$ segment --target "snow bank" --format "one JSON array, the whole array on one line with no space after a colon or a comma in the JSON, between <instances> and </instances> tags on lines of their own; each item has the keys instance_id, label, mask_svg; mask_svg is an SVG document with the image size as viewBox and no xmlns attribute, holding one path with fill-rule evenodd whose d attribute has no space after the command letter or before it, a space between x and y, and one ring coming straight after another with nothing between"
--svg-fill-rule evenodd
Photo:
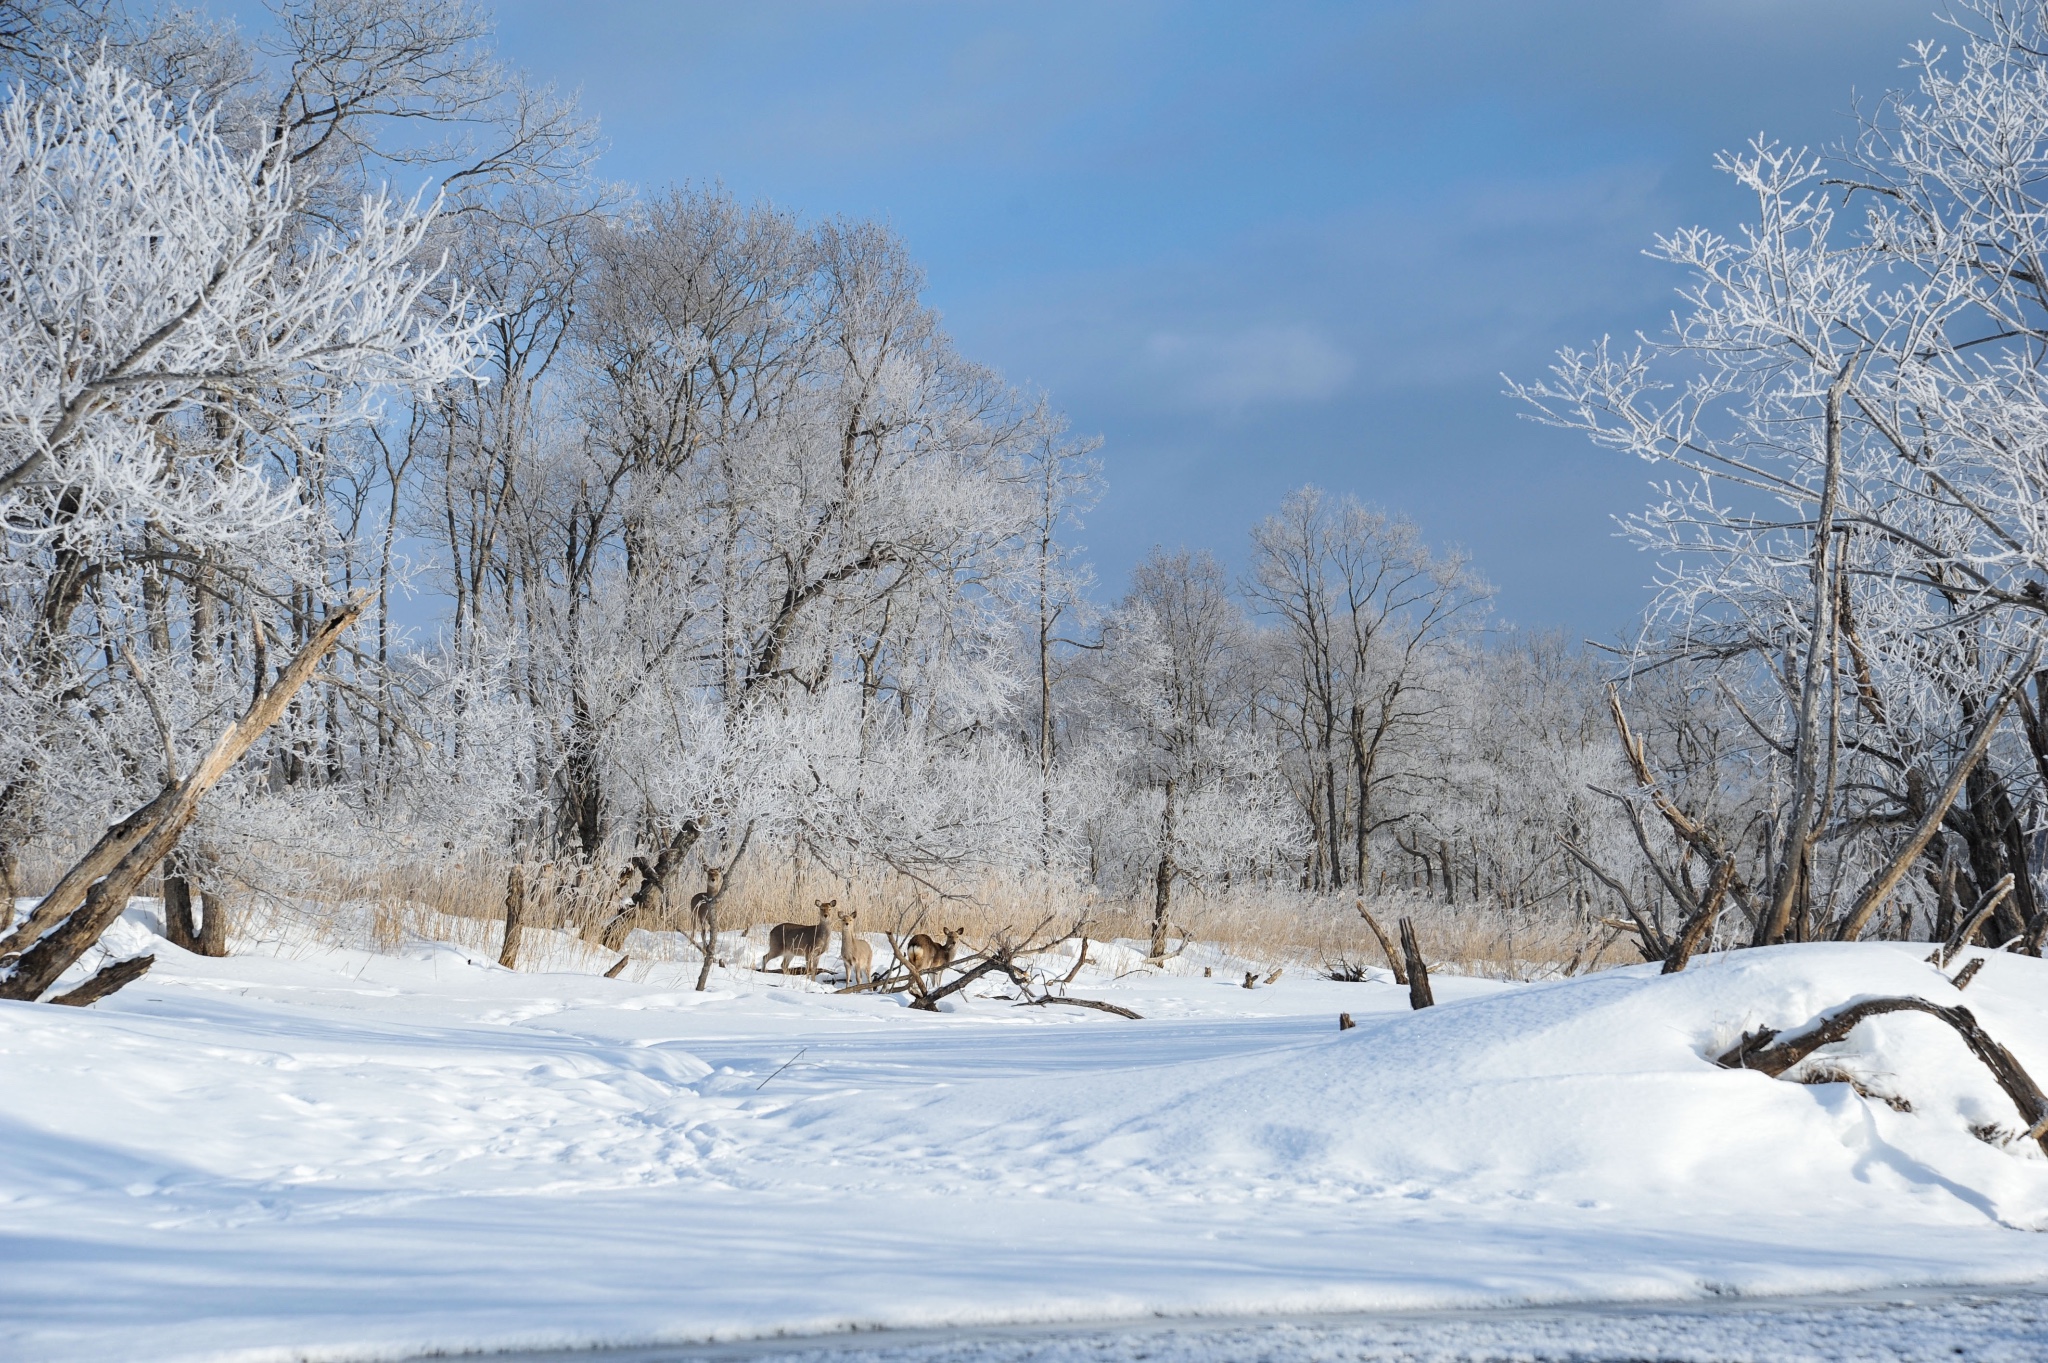
<instances>
[{"instance_id":1,"label":"snow bank","mask_svg":"<svg viewBox=\"0 0 2048 1363\"><path fill-rule=\"evenodd\" d=\"M29 1360L387 1358L432 1349L568 1346L909 1325L1849 1290L1878 1284L2048 1280L2048 1158L2010 1134L2018 1115L1950 1031L1924 1015L1880 1017L1816 1061L1859 1082L1806 1085L1720 1070L1704 1059L1756 1025L1790 1027L1860 996L1896 992L1959 1001L1921 946L1808 946L1713 957L1672 978L1636 968L1535 987L1442 979L1437 1009L1410 1014L1404 989L1297 977L1247 992L1237 979L1096 965L1073 988L1144 1013L1142 1022L979 996L938 1017L791 978L722 971L697 995L690 964L655 966L641 982L576 973L514 974L452 947L200 960L153 939L145 911L117 928L159 952L156 972L92 1011L0 1004L0 1355ZM1963 997L1988 1030L2048 1082L2048 965L1995 955Z\"/></svg>"}]
</instances>

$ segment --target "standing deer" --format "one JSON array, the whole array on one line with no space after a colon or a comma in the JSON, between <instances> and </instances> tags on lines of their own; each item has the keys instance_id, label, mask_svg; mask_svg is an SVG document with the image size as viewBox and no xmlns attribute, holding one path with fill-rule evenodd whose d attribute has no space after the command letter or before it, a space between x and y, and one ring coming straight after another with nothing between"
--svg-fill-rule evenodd
<instances>
[{"instance_id":1,"label":"standing deer","mask_svg":"<svg viewBox=\"0 0 2048 1363\"><path fill-rule=\"evenodd\" d=\"M772 926L768 937L767 952L758 969L766 971L771 960L780 960L782 972L787 975L790 957L802 956L806 961L807 975L815 980L818 960L830 945L830 920L837 900L814 901L818 912L816 924L783 923Z\"/></svg>"},{"instance_id":2,"label":"standing deer","mask_svg":"<svg viewBox=\"0 0 2048 1363\"><path fill-rule=\"evenodd\" d=\"M714 866L705 869L706 889L693 895L690 901L690 909L692 922L697 932L702 934L709 925L712 908L720 892L723 871Z\"/></svg>"},{"instance_id":3,"label":"standing deer","mask_svg":"<svg viewBox=\"0 0 2048 1363\"><path fill-rule=\"evenodd\" d=\"M852 926L857 918L857 911L851 910L836 915L841 929L841 954L845 972L845 982L850 985L873 982L872 949L868 942L854 933Z\"/></svg>"},{"instance_id":4,"label":"standing deer","mask_svg":"<svg viewBox=\"0 0 2048 1363\"><path fill-rule=\"evenodd\" d=\"M951 962L963 929L950 927L944 929L944 942L936 941L927 934L921 932L913 936L907 944L904 964L921 976L936 977Z\"/></svg>"}]
</instances>

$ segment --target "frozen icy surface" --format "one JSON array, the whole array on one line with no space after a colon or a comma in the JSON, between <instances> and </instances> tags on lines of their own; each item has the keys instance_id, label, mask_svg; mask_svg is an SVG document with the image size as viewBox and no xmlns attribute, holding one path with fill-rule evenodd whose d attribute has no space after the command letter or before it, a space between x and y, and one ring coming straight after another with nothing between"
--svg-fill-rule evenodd
<instances>
[{"instance_id":1,"label":"frozen icy surface","mask_svg":"<svg viewBox=\"0 0 2048 1363\"><path fill-rule=\"evenodd\" d=\"M1453 1363L1905 1363L1909 1360L1950 1360L1955 1363L2028 1363L2048 1357L2048 1295L2015 1293L1892 1293L1845 1299L1708 1305L1689 1309L1622 1308L1520 1309L1236 1323L1183 1322L1114 1328L890 1333L851 1339L497 1356L493 1363L946 1363Z\"/></svg>"}]
</instances>

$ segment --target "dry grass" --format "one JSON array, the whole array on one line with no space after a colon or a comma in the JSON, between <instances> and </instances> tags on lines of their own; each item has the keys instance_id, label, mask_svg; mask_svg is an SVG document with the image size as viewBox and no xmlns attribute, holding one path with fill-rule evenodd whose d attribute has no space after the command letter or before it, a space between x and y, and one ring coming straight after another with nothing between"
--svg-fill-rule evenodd
<instances>
[{"instance_id":1,"label":"dry grass","mask_svg":"<svg viewBox=\"0 0 2048 1363\"><path fill-rule=\"evenodd\" d=\"M498 951L510 862L477 852L436 858L367 856L359 861L289 852L240 866L225 892L235 936L288 949L320 943L387 952L410 942L442 941L488 957ZM739 868L720 903L721 928L762 941L766 924L815 921L818 899L858 912L858 931L899 936L957 926L971 945L1004 933L1022 935L1041 923L1063 929L1084 920L1091 940L1147 940L1151 930L1151 903L1107 898L1068 882L992 878L959 886L946 896L906 878L880 874L847 881L823 871L755 857ZM1502 979L1538 979L1636 961L1632 940L1565 912L1512 911L1467 902L1451 905L1422 892L1394 891L1367 896L1366 905L1391 937L1401 916L1411 917L1433 969ZM1345 963L1382 968L1385 956L1355 909L1355 898L1254 887L1213 893L1178 889L1171 915L1175 947L1188 937L1249 963L1320 971ZM522 968L601 970L617 958L593 943L621 900L618 865L528 867L528 924L546 929L522 954ZM658 931L633 949L653 959L696 960L681 935ZM45 889L70 862L61 856L25 868L24 884Z\"/></svg>"},{"instance_id":2,"label":"dry grass","mask_svg":"<svg viewBox=\"0 0 2048 1363\"><path fill-rule=\"evenodd\" d=\"M282 945L313 940L386 952L410 941L444 941L486 956L498 951L510 863L494 856L455 855L440 859L349 863L316 856L273 860L245 873L229 891L238 936ZM1144 941L1150 933L1151 904L1107 899L1069 884L990 879L945 896L905 878L877 876L846 881L818 870L758 861L740 868L720 905L721 927L762 940L767 923L815 921L818 899L858 913L857 929L872 934L960 929L969 943L1083 921L1090 939ZM1568 916L1520 913L1399 892L1369 897L1367 906L1391 936L1400 917L1411 917L1432 967L1460 974L1520 980L1549 977L1636 960L1630 941ZM1180 892L1172 912L1175 947L1188 937L1247 962L1320 971L1344 963L1384 967L1384 956L1348 896L1320 896L1281 890L1239 889L1223 894ZM552 867L528 867L528 923L558 931L534 935L521 966L536 969L602 969L617 958L593 943L619 902L619 874L602 866L571 873ZM678 933L637 938L634 952L658 960L696 960L695 952Z\"/></svg>"}]
</instances>

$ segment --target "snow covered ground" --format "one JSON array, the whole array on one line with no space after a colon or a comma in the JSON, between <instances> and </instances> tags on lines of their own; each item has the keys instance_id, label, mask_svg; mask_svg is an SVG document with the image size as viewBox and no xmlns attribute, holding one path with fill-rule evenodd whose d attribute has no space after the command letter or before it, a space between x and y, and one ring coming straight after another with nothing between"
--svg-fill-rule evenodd
<instances>
[{"instance_id":1,"label":"snow covered ground","mask_svg":"<svg viewBox=\"0 0 2048 1363\"><path fill-rule=\"evenodd\" d=\"M1835 1083L1806 1086L1718 1069L1702 1058L1758 1023L1787 1027L1863 994L1902 993L1959 1001L1918 946L1799 947L1711 958L1668 980L1636 968L1534 987L1440 979L1438 1009L1409 1013L1404 989L1288 976L1248 993L1233 969L1205 979L1193 953L1167 973L1084 970L1073 991L1135 1008L1143 1021L974 997L938 1017L769 975L722 975L700 996L677 965L636 980L506 971L442 945L383 955L320 949L202 960L151 940L139 909L119 927L118 953L153 945L160 963L141 983L90 1010L0 1004L0 1357L25 1360L399 1358L433 1349L534 1349L902 1327L1606 1301L1650 1302L1937 1283L2048 1284L2048 1162L2030 1142L1999 1140L2018 1115L1950 1032L1923 1015L1868 1022L1831 1061L1910 1112ZM2048 1083L2048 964L1997 955L1960 998ZM1494 1357L1355 1332L1377 1326L1304 1324L1273 1357ZM2042 1310L2027 1296L2005 1298L1982 1357L2040 1356ZM1766 1356L1641 1350L1639 1333L1574 1358Z\"/></svg>"}]
</instances>

